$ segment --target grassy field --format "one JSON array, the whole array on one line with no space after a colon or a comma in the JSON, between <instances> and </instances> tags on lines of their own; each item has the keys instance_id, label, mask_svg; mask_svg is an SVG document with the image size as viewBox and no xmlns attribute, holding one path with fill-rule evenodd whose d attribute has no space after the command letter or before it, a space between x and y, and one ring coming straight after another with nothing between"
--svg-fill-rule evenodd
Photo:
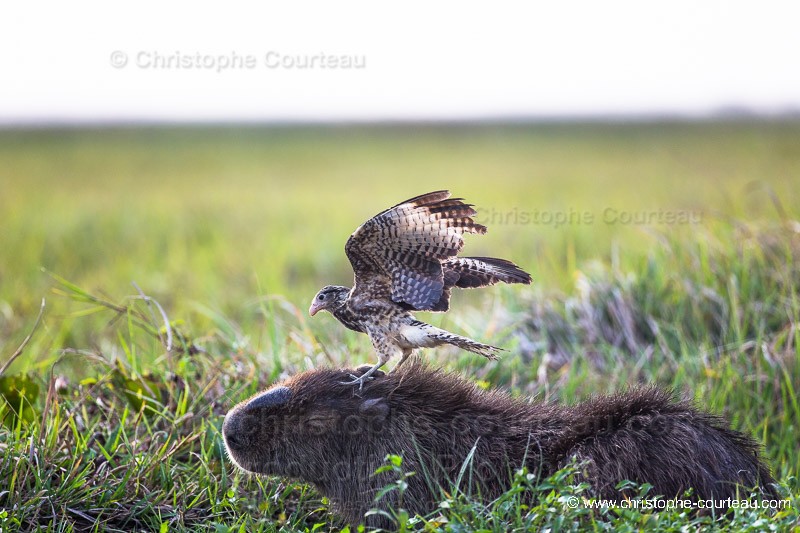
<instances>
[{"instance_id":1,"label":"grassy field","mask_svg":"<svg viewBox=\"0 0 800 533\"><path fill-rule=\"evenodd\" d=\"M236 402L278 378L307 368L370 363L374 357L367 337L347 331L327 315L309 319L304 312L319 286L352 282L343 247L347 236L369 216L406 198L444 187L476 204L488 235L468 238L465 253L510 258L533 274L532 287L499 287L455 296L450 314L421 318L510 349L499 363L444 350L428 351L426 357L485 383L551 401L571 401L640 382L657 382L730 419L732 426L758 438L793 507L780 513L738 512L727 527L740 529L797 525L800 422L800 122L436 127L196 128L0 131L0 367L33 330L23 352L0 377L0 480L0 530L186 530L240 531L305 530L334 519L312 488L282 480L237 474L222 453L219 431L223 414ZM677 531L688 524L714 528L711 518L667 513L566 511L545 487L553 485L572 492L568 472L548 485L526 487L542 491L541 506L515 513L458 500L442 513L454 531L459 521L493 531L532 527ZM425 517L408 527L447 528L441 518ZM35 322L43 297L46 302L40 323Z\"/></svg>"}]
</instances>

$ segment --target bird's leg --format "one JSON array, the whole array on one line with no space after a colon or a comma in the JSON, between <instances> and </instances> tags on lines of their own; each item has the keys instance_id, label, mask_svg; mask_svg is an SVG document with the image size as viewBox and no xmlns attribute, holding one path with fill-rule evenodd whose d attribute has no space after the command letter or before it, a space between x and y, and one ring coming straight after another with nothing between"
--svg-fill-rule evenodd
<instances>
[{"instance_id":1,"label":"bird's leg","mask_svg":"<svg viewBox=\"0 0 800 533\"><path fill-rule=\"evenodd\" d=\"M353 374L349 374L353 381L345 381L339 383L346 385L359 385L359 390L363 387L363 383L374 378L372 378L372 374L378 370L384 363L382 362L378 362L366 372L360 376L357 376Z\"/></svg>"},{"instance_id":2,"label":"bird's leg","mask_svg":"<svg viewBox=\"0 0 800 533\"><path fill-rule=\"evenodd\" d=\"M400 367L409 357L413 352L413 349L408 349L408 348L403 350L403 354L401 359L394 367L389 373L393 373L397 371Z\"/></svg>"},{"instance_id":3,"label":"bird's leg","mask_svg":"<svg viewBox=\"0 0 800 533\"><path fill-rule=\"evenodd\" d=\"M341 384L350 385L358 385L360 390L365 382L372 379L372 375L388 362L391 356L383 352L378 353L379 358L378 362L363 374L361 376L357 376L350 374L352 381L340 382Z\"/></svg>"},{"instance_id":4,"label":"bird's leg","mask_svg":"<svg viewBox=\"0 0 800 533\"><path fill-rule=\"evenodd\" d=\"M366 364L361 365L355 369L355 375L359 375L364 373L371 369L372 365ZM386 373L382 370L378 370L370 377L372 378L383 377Z\"/></svg>"}]
</instances>

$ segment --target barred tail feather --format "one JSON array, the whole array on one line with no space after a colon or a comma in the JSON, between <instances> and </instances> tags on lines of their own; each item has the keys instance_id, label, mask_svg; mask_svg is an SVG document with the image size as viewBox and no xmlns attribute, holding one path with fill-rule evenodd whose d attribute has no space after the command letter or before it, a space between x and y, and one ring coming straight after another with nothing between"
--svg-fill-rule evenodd
<instances>
[{"instance_id":1,"label":"barred tail feather","mask_svg":"<svg viewBox=\"0 0 800 533\"><path fill-rule=\"evenodd\" d=\"M457 347L483 356L491 360L495 360L499 358L499 354L503 349L489 345L480 343L471 339L457 335L423 322L415 320L401 331L403 336L411 343L417 347L429 347L438 346L444 344L449 344Z\"/></svg>"},{"instance_id":2,"label":"barred tail feather","mask_svg":"<svg viewBox=\"0 0 800 533\"><path fill-rule=\"evenodd\" d=\"M465 350L481 355L491 360L495 360L499 359L499 352L505 351L503 349L489 345L480 343L471 339L461 336L445 332L443 334L437 335L437 339L445 343L453 345Z\"/></svg>"}]
</instances>

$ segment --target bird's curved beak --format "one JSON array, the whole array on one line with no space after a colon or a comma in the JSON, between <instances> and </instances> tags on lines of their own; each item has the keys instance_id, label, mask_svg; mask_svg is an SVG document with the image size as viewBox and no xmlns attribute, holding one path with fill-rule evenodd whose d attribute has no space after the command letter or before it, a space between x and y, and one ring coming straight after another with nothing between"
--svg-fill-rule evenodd
<instances>
[{"instance_id":1,"label":"bird's curved beak","mask_svg":"<svg viewBox=\"0 0 800 533\"><path fill-rule=\"evenodd\" d=\"M311 305L309 309L309 314L310 316L314 316L322 307L322 305L318 304L315 300Z\"/></svg>"}]
</instances>

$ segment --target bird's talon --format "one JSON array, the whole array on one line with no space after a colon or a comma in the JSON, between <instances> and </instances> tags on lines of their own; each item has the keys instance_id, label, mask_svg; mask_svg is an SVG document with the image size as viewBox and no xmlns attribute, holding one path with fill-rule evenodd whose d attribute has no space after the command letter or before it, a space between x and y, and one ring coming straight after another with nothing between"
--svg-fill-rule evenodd
<instances>
[{"instance_id":1,"label":"bird's talon","mask_svg":"<svg viewBox=\"0 0 800 533\"><path fill-rule=\"evenodd\" d=\"M357 376L351 373L352 374L348 374L348 377L352 378L352 381L343 381L338 383L345 385L354 385L358 384L359 389L363 388L363 384L367 381L370 381L374 379L374 376Z\"/></svg>"},{"instance_id":2,"label":"bird's talon","mask_svg":"<svg viewBox=\"0 0 800 533\"><path fill-rule=\"evenodd\" d=\"M372 370L372 365L365 364L360 366L355 369L356 374L350 374L350 376L354 378L360 375L366 374ZM374 371L370 375L370 377L381 377L387 374L382 370L379 369Z\"/></svg>"}]
</instances>

